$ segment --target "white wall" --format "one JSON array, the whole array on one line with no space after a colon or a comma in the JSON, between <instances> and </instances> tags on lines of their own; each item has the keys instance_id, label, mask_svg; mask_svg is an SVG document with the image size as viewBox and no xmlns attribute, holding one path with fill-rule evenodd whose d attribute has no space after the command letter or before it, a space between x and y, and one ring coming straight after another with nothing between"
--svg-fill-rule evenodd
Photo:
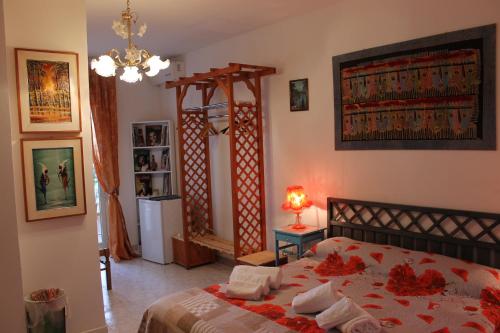
<instances>
[{"instance_id":1,"label":"white wall","mask_svg":"<svg viewBox=\"0 0 500 333\"><path fill-rule=\"evenodd\" d=\"M265 162L267 189L268 228L292 222L293 216L281 211L280 206L284 198L286 185L302 184L320 210L310 209L305 213L305 223L326 223L325 207L327 196L333 196L400 203L500 212L500 151L334 151L333 85L331 57L353 51L476 26L500 22L500 2L495 0L480 0L472 2L468 0L383 0L379 1L338 0L329 7L301 17L297 17L185 54L186 73L207 71L211 67L224 67L229 61L278 67L278 74L265 79L263 84L264 110L266 114L265 135ZM289 108L288 80L309 77L310 111L290 113ZM229 166L220 165L220 174L229 175ZM231 201L225 201L225 209L230 210ZM226 186L230 186L229 177L225 176ZM269 233L269 246L273 238ZM500 96L500 84L496 93ZM500 116L497 126L500 130Z\"/></svg>"},{"instance_id":2,"label":"white wall","mask_svg":"<svg viewBox=\"0 0 500 333\"><path fill-rule=\"evenodd\" d=\"M12 194L15 192L13 179L12 156L12 152L10 132L10 117L8 95L7 75L4 20L3 2L0 2L0 155L3 163L0 164L0 189L0 201L2 204L2 217L0 225L0 265L2 268L2 274L0 274L0 285L4 286L2 294L2 300L0 303L0 326L4 332L21 332L26 331L25 323L22 285L21 268L17 228L16 211L14 198Z\"/></svg>"},{"instance_id":3,"label":"white wall","mask_svg":"<svg viewBox=\"0 0 500 333\"><path fill-rule=\"evenodd\" d=\"M138 245L139 238L137 208L135 196L135 190L132 147L131 123L137 121L144 121L163 120L167 119L161 106L160 95L161 87L155 86L146 78L141 82L130 84L117 79L118 130L119 140L119 145L118 149L121 187L120 185L120 200L123 209L130 240L133 246Z\"/></svg>"},{"instance_id":4,"label":"white wall","mask_svg":"<svg viewBox=\"0 0 500 333\"><path fill-rule=\"evenodd\" d=\"M106 332L105 326L98 259L95 199L92 189L92 163L88 77L86 22L86 12L84 0L4 0L5 9L7 60L11 124L11 135L17 220L24 294L40 288L57 287L65 289L71 306L71 316L68 321L68 332L80 332L93 329ZM63 218L31 223L25 222L20 152L20 135L18 131L17 98L15 81L14 54L15 47L55 50L65 50L79 52L80 91L81 95L83 151L84 156L86 197L88 214L82 217Z\"/></svg>"}]
</instances>

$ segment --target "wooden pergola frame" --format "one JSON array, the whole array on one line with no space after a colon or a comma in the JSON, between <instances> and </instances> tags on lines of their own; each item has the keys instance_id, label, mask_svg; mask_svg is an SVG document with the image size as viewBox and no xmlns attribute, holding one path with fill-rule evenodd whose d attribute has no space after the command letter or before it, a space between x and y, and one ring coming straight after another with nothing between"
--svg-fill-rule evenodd
<instances>
[{"instance_id":1,"label":"wooden pergola frame","mask_svg":"<svg viewBox=\"0 0 500 333\"><path fill-rule=\"evenodd\" d=\"M167 89L176 87L180 163L181 169L181 189L183 212L183 233L185 253L190 253L194 243L213 249L232 254L235 258L266 249L266 240L265 193L263 147L261 77L277 73L276 68L235 63L230 63L224 68L212 68L207 73L195 73L189 77L183 77L176 81L168 81L164 84ZM209 137L201 135L202 125L208 123L208 110L201 107L199 111L186 111L183 107L183 103L190 86L201 91L201 106L209 105L217 88L221 89L226 96L229 122L232 198L234 240L231 252L231 243L217 238L213 233L212 199L211 192ZM234 84L238 82L243 82L253 95L255 102L237 103L234 96ZM209 259L193 258L187 255L186 268L209 262ZM200 256L206 258L211 258L211 256Z\"/></svg>"}]
</instances>

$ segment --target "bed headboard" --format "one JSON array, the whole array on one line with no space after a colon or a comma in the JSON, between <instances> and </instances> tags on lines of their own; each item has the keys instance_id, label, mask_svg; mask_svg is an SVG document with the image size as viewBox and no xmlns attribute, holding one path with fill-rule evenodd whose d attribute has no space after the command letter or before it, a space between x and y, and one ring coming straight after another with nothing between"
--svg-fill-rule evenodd
<instances>
[{"instance_id":1,"label":"bed headboard","mask_svg":"<svg viewBox=\"0 0 500 333\"><path fill-rule=\"evenodd\" d=\"M327 204L328 214L328 237L343 236L362 241L397 246L412 250L425 251L436 253L471 261L485 265L500 268L500 214L424 207L336 198L328 198Z\"/></svg>"}]
</instances>

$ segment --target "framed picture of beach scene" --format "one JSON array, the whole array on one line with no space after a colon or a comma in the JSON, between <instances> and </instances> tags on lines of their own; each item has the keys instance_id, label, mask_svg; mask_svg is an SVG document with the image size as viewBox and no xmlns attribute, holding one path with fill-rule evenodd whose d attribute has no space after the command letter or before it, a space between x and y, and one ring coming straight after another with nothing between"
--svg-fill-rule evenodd
<instances>
[{"instance_id":1,"label":"framed picture of beach scene","mask_svg":"<svg viewBox=\"0 0 500 333\"><path fill-rule=\"evenodd\" d=\"M28 222L54 218L86 214L86 209L83 162L82 153L82 138L66 138L54 139L22 139L21 142L26 219Z\"/></svg>"},{"instance_id":2,"label":"framed picture of beach scene","mask_svg":"<svg viewBox=\"0 0 500 333\"><path fill-rule=\"evenodd\" d=\"M79 83L79 62L77 53L70 52L24 49L16 48L15 53L18 101L19 123L21 133L60 132L81 132L81 117Z\"/></svg>"}]
</instances>

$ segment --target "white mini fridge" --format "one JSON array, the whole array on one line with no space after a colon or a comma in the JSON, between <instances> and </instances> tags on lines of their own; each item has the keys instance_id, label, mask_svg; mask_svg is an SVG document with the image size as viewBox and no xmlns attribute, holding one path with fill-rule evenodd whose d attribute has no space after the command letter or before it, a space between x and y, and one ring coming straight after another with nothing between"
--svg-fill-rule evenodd
<instances>
[{"instance_id":1,"label":"white mini fridge","mask_svg":"<svg viewBox=\"0 0 500 333\"><path fill-rule=\"evenodd\" d=\"M139 199L139 212L141 239L142 255L143 259L157 263L166 264L173 262L172 241L172 237L182 233L182 207L180 197L175 196L161 198Z\"/></svg>"}]
</instances>

